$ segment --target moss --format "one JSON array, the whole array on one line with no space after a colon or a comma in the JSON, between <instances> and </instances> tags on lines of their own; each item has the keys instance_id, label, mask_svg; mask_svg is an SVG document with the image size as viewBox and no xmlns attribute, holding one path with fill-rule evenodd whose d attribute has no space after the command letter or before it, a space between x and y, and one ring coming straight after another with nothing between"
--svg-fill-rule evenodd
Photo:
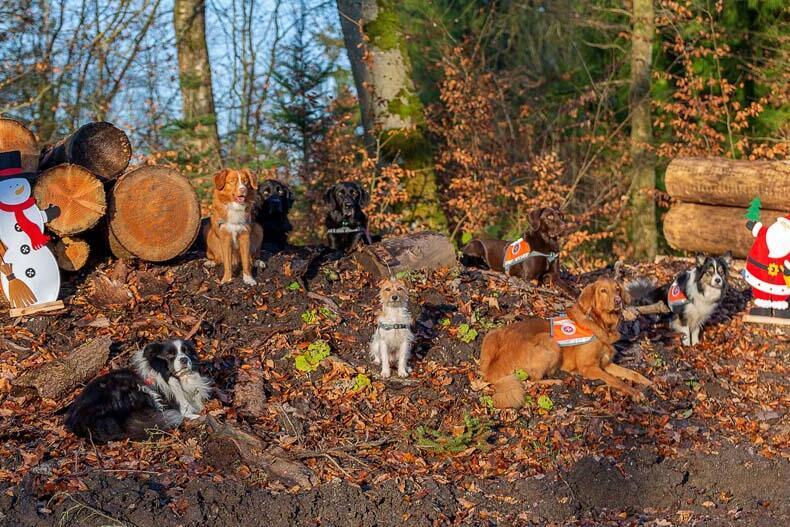
<instances>
[{"instance_id":1,"label":"moss","mask_svg":"<svg viewBox=\"0 0 790 527\"><path fill-rule=\"evenodd\" d=\"M379 10L376 18L370 22L366 23L363 29L365 33L370 39L372 45L382 50L389 50L397 48L402 45L402 38L400 32L400 22L396 11L392 3L384 0L379 0L378 3Z\"/></svg>"},{"instance_id":2,"label":"moss","mask_svg":"<svg viewBox=\"0 0 790 527\"><path fill-rule=\"evenodd\" d=\"M404 88L399 91L393 99L388 102L387 109L390 113L419 124L423 119L423 106L418 96L409 90Z\"/></svg>"}]
</instances>

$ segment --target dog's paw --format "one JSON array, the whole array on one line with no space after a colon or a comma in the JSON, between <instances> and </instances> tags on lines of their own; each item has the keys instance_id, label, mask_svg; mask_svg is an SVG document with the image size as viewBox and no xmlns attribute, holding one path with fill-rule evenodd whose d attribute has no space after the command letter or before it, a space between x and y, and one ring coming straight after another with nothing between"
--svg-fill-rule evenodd
<instances>
[{"instance_id":1,"label":"dog's paw","mask_svg":"<svg viewBox=\"0 0 790 527\"><path fill-rule=\"evenodd\" d=\"M373 363L377 365L381 364L381 360L380 357L376 356L372 359L373 361Z\"/></svg>"},{"instance_id":2,"label":"dog's paw","mask_svg":"<svg viewBox=\"0 0 790 527\"><path fill-rule=\"evenodd\" d=\"M243 282L247 285L252 286L257 285L257 281L251 276L249 275L245 275L247 276L243 276Z\"/></svg>"},{"instance_id":3,"label":"dog's paw","mask_svg":"<svg viewBox=\"0 0 790 527\"><path fill-rule=\"evenodd\" d=\"M224 277L220 280L219 284L222 285L232 282L232 277Z\"/></svg>"},{"instance_id":4,"label":"dog's paw","mask_svg":"<svg viewBox=\"0 0 790 527\"><path fill-rule=\"evenodd\" d=\"M202 417L198 414L192 413L188 413L183 416L187 419L192 420L200 419L198 418Z\"/></svg>"},{"instance_id":5,"label":"dog's paw","mask_svg":"<svg viewBox=\"0 0 790 527\"><path fill-rule=\"evenodd\" d=\"M404 378L408 377L409 373L409 371L407 370L398 370L398 376L402 378Z\"/></svg>"},{"instance_id":6,"label":"dog's paw","mask_svg":"<svg viewBox=\"0 0 790 527\"><path fill-rule=\"evenodd\" d=\"M266 267L266 263L262 260L255 260L254 265L256 268L261 269L265 269Z\"/></svg>"},{"instance_id":7,"label":"dog's paw","mask_svg":"<svg viewBox=\"0 0 790 527\"><path fill-rule=\"evenodd\" d=\"M218 264L217 262L210 260L207 259L203 264L204 267L209 268L213 268L217 266Z\"/></svg>"},{"instance_id":8,"label":"dog's paw","mask_svg":"<svg viewBox=\"0 0 790 527\"><path fill-rule=\"evenodd\" d=\"M391 375L391 371L388 369L381 371L381 377L386 379L387 377L388 379Z\"/></svg>"}]
</instances>

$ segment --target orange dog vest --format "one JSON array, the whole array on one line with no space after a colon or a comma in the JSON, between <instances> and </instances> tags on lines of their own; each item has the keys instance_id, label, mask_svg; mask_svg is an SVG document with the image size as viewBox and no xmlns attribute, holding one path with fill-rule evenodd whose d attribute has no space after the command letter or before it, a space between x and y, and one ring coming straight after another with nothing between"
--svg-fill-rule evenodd
<instances>
[{"instance_id":1,"label":"orange dog vest","mask_svg":"<svg viewBox=\"0 0 790 527\"><path fill-rule=\"evenodd\" d=\"M675 310L689 303L688 299L676 282L673 282L671 286L669 287L667 295L667 303L671 311L675 312Z\"/></svg>"},{"instance_id":2,"label":"orange dog vest","mask_svg":"<svg viewBox=\"0 0 790 527\"><path fill-rule=\"evenodd\" d=\"M595 338L594 334L587 328L577 325L575 321L563 314L549 319L550 323L550 333L555 342L561 347L575 346L588 343Z\"/></svg>"},{"instance_id":3,"label":"orange dog vest","mask_svg":"<svg viewBox=\"0 0 790 527\"><path fill-rule=\"evenodd\" d=\"M531 257L538 256L543 256L547 258L549 264L559 256L555 253L545 253L537 251L532 251L528 242L522 238L520 238L507 246L503 260L503 267L506 273L512 265L513 266Z\"/></svg>"}]
</instances>

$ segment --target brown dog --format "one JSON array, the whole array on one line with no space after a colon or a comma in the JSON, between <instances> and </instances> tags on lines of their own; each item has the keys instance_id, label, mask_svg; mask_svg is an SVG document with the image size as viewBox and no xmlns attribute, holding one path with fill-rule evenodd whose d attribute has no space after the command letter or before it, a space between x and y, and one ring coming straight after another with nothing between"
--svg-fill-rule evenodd
<instances>
[{"instance_id":1,"label":"brown dog","mask_svg":"<svg viewBox=\"0 0 790 527\"><path fill-rule=\"evenodd\" d=\"M263 236L263 231L260 225L252 221L251 213L258 186L257 176L247 169L236 170L224 169L214 175L214 187L211 211L211 222L206 238L208 263L212 265L223 263L224 269L221 284L231 282L233 269L241 265L244 284L251 285L257 284L252 275L252 260L259 253Z\"/></svg>"},{"instance_id":2,"label":"brown dog","mask_svg":"<svg viewBox=\"0 0 790 527\"><path fill-rule=\"evenodd\" d=\"M507 274L529 280L550 281L572 296L577 294L572 287L560 278L560 239L565 234L567 227L560 212L551 206L532 210L529 215L530 229L523 235L523 239L528 245L533 254L521 262L514 265L507 270ZM471 261L483 261L492 271L505 272L504 257L511 243L503 240L475 239L461 249L464 256Z\"/></svg>"},{"instance_id":3,"label":"brown dog","mask_svg":"<svg viewBox=\"0 0 790 527\"><path fill-rule=\"evenodd\" d=\"M650 381L640 374L611 362L615 352L613 345L620 337L617 328L622 309L619 285L614 280L600 279L585 287L576 304L568 310L568 318L589 335L586 342L562 347L552 335L552 322L545 319L533 318L495 330L487 334L482 343L481 368L484 379L494 384L495 393L493 397L494 405L499 408L519 407L523 404L524 390L514 372L519 369L525 370L531 380L536 381L559 370L581 374L584 378L601 380L610 386L639 399L643 399L643 394L620 379L625 379L641 385L651 385Z\"/></svg>"}]
</instances>

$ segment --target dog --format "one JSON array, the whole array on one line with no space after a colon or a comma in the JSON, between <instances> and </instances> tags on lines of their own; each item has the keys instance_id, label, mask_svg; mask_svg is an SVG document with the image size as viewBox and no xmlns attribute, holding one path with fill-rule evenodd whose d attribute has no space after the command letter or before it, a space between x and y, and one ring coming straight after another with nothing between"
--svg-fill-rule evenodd
<instances>
[{"instance_id":1,"label":"dog","mask_svg":"<svg viewBox=\"0 0 790 527\"><path fill-rule=\"evenodd\" d=\"M258 186L257 176L247 169L236 170L224 169L213 175L214 187L210 217L210 225L206 236L207 256L207 265L212 266L221 263L223 267L223 274L220 284L232 282L232 271L241 264L243 282L248 285L257 284L252 275L252 261L259 254L263 236L263 228L252 220L252 210Z\"/></svg>"},{"instance_id":2,"label":"dog","mask_svg":"<svg viewBox=\"0 0 790 527\"><path fill-rule=\"evenodd\" d=\"M183 340L169 340L149 344L134 354L132 361L132 368L120 369L97 378L88 384L69 408L65 422L67 428L75 434L99 443L125 439L145 439L151 429L167 430L177 427L185 419L194 419L198 417L210 395L211 382L196 371L197 359L193 343Z\"/></svg>"},{"instance_id":3,"label":"dog","mask_svg":"<svg viewBox=\"0 0 790 527\"><path fill-rule=\"evenodd\" d=\"M371 241L368 232L368 218L363 210L369 203L369 194L361 185L355 182L340 182L327 189L324 195L324 202L330 207L325 219L329 246L332 250L347 253L354 249L360 241L370 245Z\"/></svg>"},{"instance_id":4,"label":"dog","mask_svg":"<svg viewBox=\"0 0 790 527\"><path fill-rule=\"evenodd\" d=\"M377 325L370 344L370 354L374 364L381 364L381 376L388 379L391 375L391 361L397 360L397 375L403 378L407 377L410 371L408 363L414 338L411 328L413 321L408 308L408 291L405 285L401 280L391 278L381 281L379 294L381 305L381 310L377 320Z\"/></svg>"},{"instance_id":5,"label":"dog","mask_svg":"<svg viewBox=\"0 0 790 527\"><path fill-rule=\"evenodd\" d=\"M654 305L658 304L664 307L664 312L670 317L670 327L677 333L681 334L682 346L692 346L698 344L702 327L721 303L729 286L728 282L729 268L732 263L732 256L730 251L719 257L697 254L695 258L695 267L678 275L671 284L659 287L645 280L637 280L626 285L631 304L638 306Z\"/></svg>"},{"instance_id":6,"label":"dog","mask_svg":"<svg viewBox=\"0 0 790 527\"><path fill-rule=\"evenodd\" d=\"M262 244L267 247L271 247L276 250L280 250L288 246L288 235L294 229L288 218L288 214L294 202L294 195L291 189L285 184L273 179L268 179L260 185L257 192L258 196L255 207L255 218L257 223L262 226L263 230Z\"/></svg>"},{"instance_id":7,"label":"dog","mask_svg":"<svg viewBox=\"0 0 790 527\"><path fill-rule=\"evenodd\" d=\"M619 283L609 279L600 279L584 288L575 305L569 308L567 315L553 319L532 318L490 331L483 340L480 365L484 379L494 385L493 404L499 408L519 408L523 403L524 391L515 371L523 368L530 380L537 381L560 370L571 373L580 373L584 378L601 380L610 386L639 400L644 400L644 394L623 381L627 380L646 387L652 382L638 373L615 364L612 360L616 352L613 344L621 338L617 328L623 310Z\"/></svg>"},{"instance_id":8,"label":"dog","mask_svg":"<svg viewBox=\"0 0 790 527\"><path fill-rule=\"evenodd\" d=\"M466 264L478 265L482 263L493 271L503 272L512 276L516 276L528 281L534 279L544 283L551 282L574 298L577 294L573 287L560 278L560 264L561 238L566 233L568 228L560 211L552 207L545 207L529 211L529 228L520 240L510 242L502 240L480 239L473 240L461 249Z\"/></svg>"}]
</instances>

